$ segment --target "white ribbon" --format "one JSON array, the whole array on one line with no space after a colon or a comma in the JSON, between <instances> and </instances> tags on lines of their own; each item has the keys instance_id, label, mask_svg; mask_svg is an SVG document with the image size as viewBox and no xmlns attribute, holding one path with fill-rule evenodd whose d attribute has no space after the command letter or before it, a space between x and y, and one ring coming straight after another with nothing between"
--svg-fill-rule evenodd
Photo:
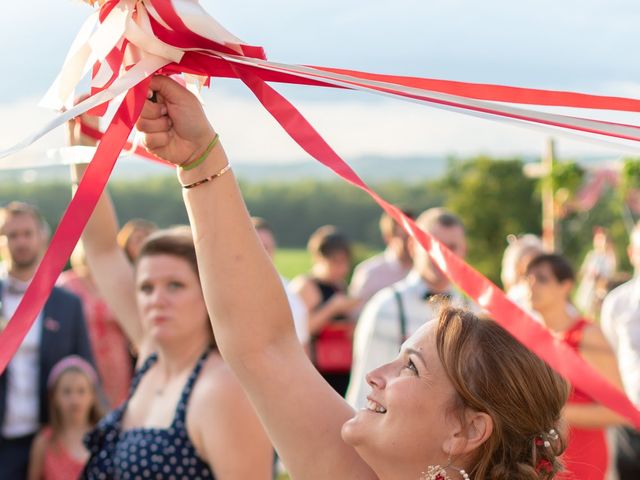
<instances>
[{"instance_id":1,"label":"white ribbon","mask_svg":"<svg viewBox=\"0 0 640 480\"><path fill-rule=\"evenodd\" d=\"M147 20L144 24L146 29L141 28L131 16L128 17L126 24L126 30L124 35L130 42L136 46L143 52L168 59L172 62L179 63L184 55L184 51L180 49L167 44L163 42L153 35L150 23L143 8L139 9L139 20Z\"/></svg>"},{"instance_id":2,"label":"white ribbon","mask_svg":"<svg viewBox=\"0 0 640 480\"><path fill-rule=\"evenodd\" d=\"M62 69L45 95L39 104L41 106L58 110L64 106L72 95L74 89L77 84L88 72L87 66L91 66L91 49L89 45L89 40L92 32L98 22L98 18L99 12L94 12L84 23L73 42L65 61Z\"/></svg>"},{"instance_id":3,"label":"white ribbon","mask_svg":"<svg viewBox=\"0 0 640 480\"><path fill-rule=\"evenodd\" d=\"M101 24L89 41L90 46L98 59L102 61L109 54L122 38L126 29L128 19L132 16L134 4L133 0L121 0L111 11Z\"/></svg>"},{"instance_id":4,"label":"white ribbon","mask_svg":"<svg viewBox=\"0 0 640 480\"><path fill-rule=\"evenodd\" d=\"M138 63L114 82L110 87L90 97L68 110L62 113L39 130L22 141L6 150L0 151L0 159L17 152L30 145L50 131L64 124L68 121L82 114L95 107L111 100L117 96L126 92L159 69L171 63L171 60L151 55L147 55Z\"/></svg>"},{"instance_id":5,"label":"white ribbon","mask_svg":"<svg viewBox=\"0 0 640 480\"><path fill-rule=\"evenodd\" d=\"M549 132L568 134L593 143L610 146L622 147L637 154L640 147L640 127L620 125L594 119L584 119L571 116L541 112L536 110L509 106L502 103L479 100L438 92L345 75L304 66L283 64L247 57L240 57L218 53L217 55L231 62L258 67L276 72L293 74L303 78L322 81L332 85L391 97L415 103L428 104L433 107L488 119L523 125L538 130ZM394 90L414 97L409 97L390 92L380 91L379 88ZM585 132L581 129L598 130L603 134ZM619 138L615 135L623 135L632 139ZM482 110L490 110L497 113L486 112ZM548 122L561 125L549 125ZM575 126L579 130L570 130ZM447 105L437 102L447 102ZM525 119L513 117L526 117Z\"/></svg>"}]
</instances>

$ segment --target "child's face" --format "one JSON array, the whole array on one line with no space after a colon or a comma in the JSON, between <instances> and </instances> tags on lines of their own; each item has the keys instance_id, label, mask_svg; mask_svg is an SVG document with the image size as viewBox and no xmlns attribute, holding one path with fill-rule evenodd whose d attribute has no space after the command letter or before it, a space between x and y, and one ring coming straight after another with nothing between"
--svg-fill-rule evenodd
<instances>
[{"instance_id":1,"label":"child's face","mask_svg":"<svg viewBox=\"0 0 640 480\"><path fill-rule=\"evenodd\" d=\"M94 401L94 390L92 384L85 374L75 371L70 371L62 374L56 387L55 400L56 405L59 410L63 422L74 422L87 421L90 409Z\"/></svg>"}]
</instances>

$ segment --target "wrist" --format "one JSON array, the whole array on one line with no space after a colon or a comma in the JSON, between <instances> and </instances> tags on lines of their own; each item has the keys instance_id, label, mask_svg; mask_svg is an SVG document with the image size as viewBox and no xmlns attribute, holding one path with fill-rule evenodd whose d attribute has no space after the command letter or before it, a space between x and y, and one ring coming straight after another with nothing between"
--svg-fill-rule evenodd
<instances>
[{"instance_id":1,"label":"wrist","mask_svg":"<svg viewBox=\"0 0 640 480\"><path fill-rule=\"evenodd\" d=\"M188 160L179 165L179 169L186 171L195 169L204 162L215 146L219 140L219 135L216 133L213 137L208 143L204 151L197 157L193 159Z\"/></svg>"},{"instance_id":2,"label":"wrist","mask_svg":"<svg viewBox=\"0 0 640 480\"><path fill-rule=\"evenodd\" d=\"M201 180L204 178L222 170L229 163L219 139L207 153L206 148L201 155L205 157L201 160L197 157L192 160L192 164L198 163L192 168L186 169L177 167L176 171L179 182L183 186L192 184Z\"/></svg>"},{"instance_id":3,"label":"wrist","mask_svg":"<svg viewBox=\"0 0 640 480\"><path fill-rule=\"evenodd\" d=\"M201 135L199 139L194 141L193 143L196 147L188 158L176 166L181 168L189 165L195 163L198 159L204 155L210 143L214 138L218 137L218 134L211 128L207 133Z\"/></svg>"}]
</instances>

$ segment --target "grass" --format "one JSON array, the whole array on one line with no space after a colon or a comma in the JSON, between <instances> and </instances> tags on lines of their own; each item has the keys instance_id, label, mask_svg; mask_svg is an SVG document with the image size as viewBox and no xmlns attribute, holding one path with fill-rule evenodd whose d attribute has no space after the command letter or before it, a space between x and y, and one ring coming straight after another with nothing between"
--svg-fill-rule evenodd
<instances>
[{"instance_id":1,"label":"grass","mask_svg":"<svg viewBox=\"0 0 640 480\"><path fill-rule=\"evenodd\" d=\"M309 271L311 267L311 260L309 254L305 249L283 248L277 250L274 260L277 271L286 278L291 279L301 274Z\"/></svg>"},{"instance_id":2,"label":"grass","mask_svg":"<svg viewBox=\"0 0 640 480\"><path fill-rule=\"evenodd\" d=\"M311 259L306 249L298 248L282 248L277 250L274 261L276 268L281 275L288 279L292 279L298 275L309 272L311 265ZM361 244L355 244L353 248L354 266L363 260L378 253L378 251Z\"/></svg>"}]
</instances>

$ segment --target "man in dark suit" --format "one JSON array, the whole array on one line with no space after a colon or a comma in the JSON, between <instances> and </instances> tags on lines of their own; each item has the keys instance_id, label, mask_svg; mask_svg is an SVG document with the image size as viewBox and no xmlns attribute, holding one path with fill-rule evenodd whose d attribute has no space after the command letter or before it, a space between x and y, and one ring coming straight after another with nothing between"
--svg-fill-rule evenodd
<instances>
[{"instance_id":1,"label":"man in dark suit","mask_svg":"<svg viewBox=\"0 0 640 480\"><path fill-rule=\"evenodd\" d=\"M31 441L41 425L48 421L47 379L52 367L60 360L69 355L79 355L94 364L80 300L75 295L55 287L41 312L5 371L0 377L0 479L23 480L26 476ZM48 240L48 227L36 207L20 202L12 202L0 210L0 246L6 274L0 282L0 293L1 309L0 329L4 327L15 311L40 262Z\"/></svg>"}]
</instances>

